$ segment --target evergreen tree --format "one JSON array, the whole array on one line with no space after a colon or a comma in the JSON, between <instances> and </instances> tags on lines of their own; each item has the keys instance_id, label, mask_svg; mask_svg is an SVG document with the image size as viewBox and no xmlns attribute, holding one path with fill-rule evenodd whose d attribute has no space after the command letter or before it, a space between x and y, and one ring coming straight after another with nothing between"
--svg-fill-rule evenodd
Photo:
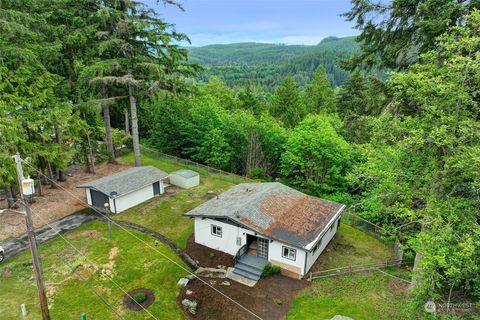
<instances>
[{"instance_id":1,"label":"evergreen tree","mask_svg":"<svg viewBox=\"0 0 480 320\"><path fill-rule=\"evenodd\" d=\"M327 114L335 112L335 97L333 89L330 87L329 80L328 76L323 66L319 66L316 70L303 98L307 113L314 113L318 114L320 113Z\"/></svg>"},{"instance_id":2,"label":"evergreen tree","mask_svg":"<svg viewBox=\"0 0 480 320\"><path fill-rule=\"evenodd\" d=\"M436 38L446 32L450 27L463 24L464 15L480 7L480 1L446 0L447 1L430 0L406 1L383 1L361 0L352 0L352 9L344 15L348 21L356 21L356 28L362 31L356 39L361 45L361 53L355 56L345 65L351 69L361 65L371 68L376 65L381 67L393 69L405 69L411 64L416 62L420 54L436 48L437 46Z\"/></svg>"},{"instance_id":3,"label":"evergreen tree","mask_svg":"<svg viewBox=\"0 0 480 320\"><path fill-rule=\"evenodd\" d=\"M282 84L277 88L270 107L270 114L281 121L286 127L291 128L295 127L304 117L306 113L305 108L301 100L296 84L291 76L287 76Z\"/></svg>"},{"instance_id":4,"label":"evergreen tree","mask_svg":"<svg viewBox=\"0 0 480 320\"><path fill-rule=\"evenodd\" d=\"M99 100L106 112L105 104L114 99L127 97L130 105L131 129L136 166L141 166L141 160L139 139L137 102L142 98L152 97L157 91L164 90L175 92L181 90L185 86L183 76L193 74L195 67L185 63L187 52L172 41L178 41L187 40L186 36L175 31L172 26L160 19L154 11L139 3L130 1L105 0L98 14L100 21L100 30L97 34L101 40L97 47L98 61L89 67L88 71L96 75L90 82L97 87L100 94Z\"/></svg>"}]
</instances>

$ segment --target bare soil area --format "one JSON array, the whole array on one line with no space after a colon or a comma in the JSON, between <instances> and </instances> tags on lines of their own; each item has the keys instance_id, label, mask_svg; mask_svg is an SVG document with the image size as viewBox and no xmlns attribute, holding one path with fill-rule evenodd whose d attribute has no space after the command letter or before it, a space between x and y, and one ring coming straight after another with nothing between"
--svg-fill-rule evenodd
<instances>
[{"instance_id":1,"label":"bare soil area","mask_svg":"<svg viewBox=\"0 0 480 320\"><path fill-rule=\"evenodd\" d=\"M187 241L186 251L192 258L198 262L200 266L205 267L217 268L218 266L233 267L234 258L233 256L223 252L209 248L205 246L195 243L194 239L194 235L191 235Z\"/></svg>"},{"instance_id":2,"label":"bare soil area","mask_svg":"<svg viewBox=\"0 0 480 320\"><path fill-rule=\"evenodd\" d=\"M263 319L273 319L277 320L285 318L292 300L296 294L309 284L303 280L297 280L280 275L275 275L260 280L254 287L249 287L228 279L221 279L201 278L205 281L220 291ZM189 282L187 286L182 289L177 299L178 304L191 319L227 319L231 320L250 319L257 319L255 316L231 301L199 280L196 279ZM182 299L188 299L197 302L197 311L196 315L191 315L181 303ZM222 284L223 280L228 280L231 285L226 285Z\"/></svg>"},{"instance_id":3,"label":"bare soil area","mask_svg":"<svg viewBox=\"0 0 480 320\"><path fill-rule=\"evenodd\" d=\"M206 282L259 316L264 319L284 319L295 295L309 284L305 280L297 280L280 275L276 275L259 280L255 287L249 287L228 279L201 278ZM257 319L256 317L199 280L195 279L189 282L187 286L182 289L177 299L178 304L191 319L227 319L231 320L248 319ZM198 261L201 266L217 268L219 266L233 267L233 256L195 243L193 235L188 239L186 252L193 258ZM197 315L190 314L186 307L181 304L183 299L187 299L197 302ZM224 281L228 281L229 285L225 285Z\"/></svg>"},{"instance_id":4,"label":"bare soil area","mask_svg":"<svg viewBox=\"0 0 480 320\"><path fill-rule=\"evenodd\" d=\"M52 188L49 186L43 186L43 196L39 197L35 197L35 202L31 206L33 223L36 228L41 227L49 223L60 219L64 217L87 207L86 202L86 197L84 189L77 188L77 185L96 179L127 169L128 165L116 164L101 164L96 166L96 173L92 174L86 173L83 167L78 167L70 169L67 173L67 181L63 182L57 182L61 187ZM18 214L6 212L2 214L2 218L0 222L0 241L19 236L26 232L24 220L22 216ZM6 203L2 202L0 207L6 207ZM83 199L80 201L74 197ZM36 190L38 193L38 188L36 185Z\"/></svg>"}]
</instances>

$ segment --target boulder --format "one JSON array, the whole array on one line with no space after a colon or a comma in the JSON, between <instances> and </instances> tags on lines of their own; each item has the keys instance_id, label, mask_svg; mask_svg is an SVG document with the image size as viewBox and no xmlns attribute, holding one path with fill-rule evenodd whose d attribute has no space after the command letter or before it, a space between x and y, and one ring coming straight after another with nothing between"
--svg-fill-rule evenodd
<instances>
[{"instance_id":1,"label":"boulder","mask_svg":"<svg viewBox=\"0 0 480 320\"><path fill-rule=\"evenodd\" d=\"M355 319L345 316L340 315L336 315L332 318L330 319L333 320L353 320Z\"/></svg>"},{"instance_id":2,"label":"boulder","mask_svg":"<svg viewBox=\"0 0 480 320\"><path fill-rule=\"evenodd\" d=\"M189 281L190 280L186 278L182 278L178 281L177 286L181 287L185 287L188 283Z\"/></svg>"},{"instance_id":3,"label":"boulder","mask_svg":"<svg viewBox=\"0 0 480 320\"><path fill-rule=\"evenodd\" d=\"M196 314L197 304L197 302L196 301L192 301L188 299L183 299L182 301L182 305L186 307L191 314L194 315Z\"/></svg>"}]
</instances>

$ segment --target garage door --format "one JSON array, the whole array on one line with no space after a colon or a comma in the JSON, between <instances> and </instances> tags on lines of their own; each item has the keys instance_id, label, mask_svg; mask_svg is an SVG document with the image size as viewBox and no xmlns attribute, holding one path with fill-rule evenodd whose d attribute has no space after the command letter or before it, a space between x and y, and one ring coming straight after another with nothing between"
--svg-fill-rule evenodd
<instances>
[{"instance_id":1,"label":"garage door","mask_svg":"<svg viewBox=\"0 0 480 320\"><path fill-rule=\"evenodd\" d=\"M99 208L105 208L104 204L107 203L109 203L109 201L108 197L104 194L95 190L90 189L90 193L91 197L92 205Z\"/></svg>"}]
</instances>

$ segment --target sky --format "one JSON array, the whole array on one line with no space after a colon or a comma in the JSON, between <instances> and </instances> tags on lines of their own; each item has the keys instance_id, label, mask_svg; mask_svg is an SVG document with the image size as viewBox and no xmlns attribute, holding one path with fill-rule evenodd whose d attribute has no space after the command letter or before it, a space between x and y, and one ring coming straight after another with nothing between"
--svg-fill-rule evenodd
<instances>
[{"instance_id":1,"label":"sky","mask_svg":"<svg viewBox=\"0 0 480 320\"><path fill-rule=\"evenodd\" d=\"M349 10L350 6L350 0L180 0L184 7L184 12L173 6L165 6L155 0L146 0L147 5L155 7L157 12L168 22L175 24L177 31L187 34L194 46L243 42L252 42L298 44L310 45L319 43L324 37L335 36L339 37L357 35L358 31L353 28L353 23L347 22L338 15Z\"/></svg>"}]
</instances>

